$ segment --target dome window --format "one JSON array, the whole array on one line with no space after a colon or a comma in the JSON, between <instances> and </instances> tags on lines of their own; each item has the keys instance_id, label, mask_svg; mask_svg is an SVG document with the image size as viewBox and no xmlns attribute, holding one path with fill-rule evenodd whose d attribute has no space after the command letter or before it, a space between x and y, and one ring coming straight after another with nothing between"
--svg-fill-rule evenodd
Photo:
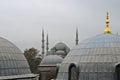
<instances>
[{"instance_id":1,"label":"dome window","mask_svg":"<svg viewBox=\"0 0 120 80\"><path fill-rule=\"evenodd\" d=\"M119 64L118 65L117 64L115 68L116 76L116 80L120 80L120 64Z\"/></svg>"},{"instance_id":2,"label":"dome window","mask_svg":"<svg viewBox=\"0 0 120 80\"><path fill-rule=\"evenodd\" d=\"M71 64L69 67L69 73L68 80L78 80L78 75L77 70L78 72L76 65L75 64Z\"/></svg>"}]
</instances>

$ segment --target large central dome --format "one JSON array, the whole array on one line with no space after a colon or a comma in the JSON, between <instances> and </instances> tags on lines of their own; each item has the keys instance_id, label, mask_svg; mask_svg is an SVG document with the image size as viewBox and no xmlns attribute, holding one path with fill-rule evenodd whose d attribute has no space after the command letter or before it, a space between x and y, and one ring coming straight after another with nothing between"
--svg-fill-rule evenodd
<instances>
[{"instance_id":1,"label":"large central dome","mask_svg":"<svg viewBox=\"0 0 120 80\"><path fill-rule=\"evenodd\" d=\"M74 67L76 68L75 72L78 74L73 77L75 78L75 76L80 80L99 80L100 77L100 80L114 80L115 76L114 77L115 72L115 68L120 62L120 37L119 35L111 34L101 34L83 41L80 44L70 51L70 52L63 61L63 63L61 64L57 79L57 80L66 79L64 80L69 80L71 76L70 77L72 67ZM75 80L77 80L76 78Z\"/></svg>"}]
</instances>

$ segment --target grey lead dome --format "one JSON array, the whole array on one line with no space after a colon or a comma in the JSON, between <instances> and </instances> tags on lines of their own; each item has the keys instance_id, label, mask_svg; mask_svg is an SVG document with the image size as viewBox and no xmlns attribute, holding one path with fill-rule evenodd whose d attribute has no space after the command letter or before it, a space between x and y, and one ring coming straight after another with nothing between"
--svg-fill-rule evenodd
<instances>
[{"instance_id":1,"label":"grey lead dome","mask_svg":"<svg viewBox=\"0 0 120 80\"><path fill-rule=\"evenodd\" d=\"M115 80L117 75L119 75L120 74L116 73L116 68L120 63L120 37L119 35L111 34L101 34L96 36L83 41L80 44L70 51L63 61L60 67L58 75L56 80ZM74 65L75 67L75 71L71 70L71 65ZM73 74L71 76L72 71L77 73L76 75L72 76Z\"/></svg>"},{"instance_id":2,"label":"grey lead dome","mask_svg":"<svg viewBox=\"0 0 120 80\"><path fill-rule=\"evenodd\" d=\"M57 43L53 48L53 49L58 50L65 50L66 54L67 53L70 51L70 47L69 49L68 46L65 44L61 42Z\"/></svg>"},{"instance_id":3,"label":"grey lead dome","mask_svg":"<svg viewBox=\"0 0 120 80\"><path fill-rule=\"evenodd\" d=\"M11 79L16 78L14 79L20 78L33 77L36 75L31 74L31 72L28 64L26 59L25 58L23 54L14 44L7 40L1 37L0 38L0 79Z\"/></svg>"},{"instance_id":4,"label":"grey lead dome","mask_svg":"<svg viewBox=\"0 0 120 80\"><path fill-rule=\"evenodd\" d=\"M63 58L59 56L55 55L49 55L45 57L44 57L39 66L57 66L57 64L60 64L63 60Z\"/></svg>"},{"instance_id":5,"label":"grey lead dome","mask_svg":"<svg viewBox=\"0 0 120 80\"><path fill-rule=\"evenodd\" d=\"M58 42L55 46L56 49L58 50L62 50L66 48L68 48L67 45L61 42L59 44Z\"/></svg>"}]
</instances>

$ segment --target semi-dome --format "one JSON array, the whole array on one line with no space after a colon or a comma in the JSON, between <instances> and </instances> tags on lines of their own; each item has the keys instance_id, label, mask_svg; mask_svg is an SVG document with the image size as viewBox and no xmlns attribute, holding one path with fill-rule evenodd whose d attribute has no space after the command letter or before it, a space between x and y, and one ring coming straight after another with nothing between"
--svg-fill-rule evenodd
<instances>
[{"instance_id":1,"label":"semi-dome","mask_svg":"<svg viewBox=\"0 0 120 80\"><path fill-rule=\"evenodd\" d=\"M45 57L44 57L39 66L56 66L56 65L61 63L63 60L63 58L57 55L49 55Z\"/></svg>"},{"instance_id":2,"label":"semi-dome","mask_svg":"<svg viewBox=\"0 0 120 80\"><path fill-rule=\"evenodd\" d=\"M1 37L0 38L0 79L4 80L5 79L22 79L26 78L35 77L35 75L31 74L31 72L28 64L26 59L25 58L23 54L14 44L7 40Z\"/></svg>"},{"instance_id":3,"label":"semi-dome","mask_svg":"<svg viewBox=\"0 0 120 80\"><path fill-rule=\"evenodd\" d=\"M70 51L63 61L60 67L59 72L57 78L57 80L90 80L116 80L114 79L120 77L120 70L119 72L120 66L120 36L115 34L101 34L96 36L83 41L80 44Z\"/></svg>"},{"instance_id":4,"label":"semi-dome","mask_svg":"<svg viewBox=\"0 0 120 80\"><path fill-rule=\"evenodd\" d=\"M57 50L55 54L58 55L66 55L66 53L62 50L58 50L58 52Z\"/></svg>"}]
</instances>

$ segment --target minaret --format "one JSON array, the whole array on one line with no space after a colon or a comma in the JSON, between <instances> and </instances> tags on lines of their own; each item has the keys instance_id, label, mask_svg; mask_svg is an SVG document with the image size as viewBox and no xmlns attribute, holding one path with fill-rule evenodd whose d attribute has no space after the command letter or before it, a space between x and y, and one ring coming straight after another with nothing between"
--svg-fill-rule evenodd
<instances>
[{"instance_id":1,"label":"minaret","mask_svg":"<svg viewBox=\"0 0 120 80\"><path fill-rule=\"evenodd\" d=\"M42 47L41 45L42 49L42 58L44 58L44 54L45 52L44 51L44 46L45 48L44 44L44 40L45 42L44 37L44 30L42 28Z\"/></svg>"},{"instance_id":2,"label":"minaret","mask_svg":"<svg viewBox=\"0 0 120 80\"><path fill-rule=\"evenodd\" d=\"M109 20L109 16L107 15L109 15L107 11L106 20L106 29L104 30L104 34L111 34L111 31L109 27L109 22L110 24Z\"/></svg>"},{"instance_id":3,"label":"minaret","mask_svg":"<svg viewBox=\"0 0 120 80\"><path fill-rule=\"evenodd\" d=\"M76 30L76 38L75 42L76 40L76 45L78 45L78 40L79 42L78 35L78 27Z\"/></svg>"},{"instance_id":4,"label":"minaret","mask_svg":"<svg viewBox=\"0 0 120 80\"><path fill-rule=\"evenodd\" d=\"M49 46L48 47L49 43L48 39L48 35L47 33L46 42L46 54L48 54Z\"/></svg>"}]
</instances>

